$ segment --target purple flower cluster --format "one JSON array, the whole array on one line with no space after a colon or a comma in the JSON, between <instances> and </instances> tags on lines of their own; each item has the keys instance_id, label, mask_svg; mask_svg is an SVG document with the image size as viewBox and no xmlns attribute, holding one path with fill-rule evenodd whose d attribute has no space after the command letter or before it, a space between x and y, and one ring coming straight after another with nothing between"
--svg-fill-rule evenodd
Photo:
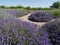
<instances>
[{"instance_id":1,"label":"purple flower cluster","mask_svg":"<svg viewBox=\"0 0 60 45\"><path fill-rule=\"evenodd\" d=\"M9 14L14 17L20 17L28 14L28 11L24 10L23 11L19 10L6 10L7 14Z\"/></svg>"},{"instance_id":2,"label":"purple flower cluster","mask_svg":"<svg viewBox=\"0 0 60 45\"><path fill-rule=\"evenodd\" d=\"M0 21L0 45L51 45L49 41L47 32L43 29L41 31L40 26L39 28L36 24L25 22L22 21L12 17L7 17L9 18L5 18L1 20Z\"/></svg>"},{"instance_id":3,"label":"purple flower cluster","mask_svg":"<svg viewBox=\"0 0 60 45\"><path fill-rule=\"evenodd\" d=\"M54 19L53 15L50 14L46 12L42 11L37 11L33 13L29 16L29 18L28 19L32 21L39 22L47 22L52 20L53 19Z\"/></svg>"},{"instance_id":4,"label":"purple flower cluster","mask_svg":"<svg viewBox=\"0 0 60 45\"><path fill-rule=\"evenodd\" d=\"M45 30L45 32L46 30L49 36L50 41L52 44L53 45L60 45L60 22L56 20L48 23L44 26L43 26Z\"/></svg>"},{"instance_id":5,"label":"purple flower cluster","mask_svg":"<svg viewBox=\"0 0 60 45\"><path fill-rule=\"evenodd\" d=\"M12 9L10 10L9 8L8 10L4 9L0 9L0 15L4 16L8 16L19 17L26 15L29 13L31 12L28 10L24 10Z\"/></svg>"}]
</instances>

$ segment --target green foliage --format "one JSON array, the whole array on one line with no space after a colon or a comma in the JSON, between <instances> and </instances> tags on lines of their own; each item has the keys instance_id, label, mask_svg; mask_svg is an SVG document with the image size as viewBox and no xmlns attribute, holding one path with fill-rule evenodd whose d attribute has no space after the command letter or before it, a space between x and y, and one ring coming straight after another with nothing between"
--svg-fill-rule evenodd
<instances>
[{"instance_id":1,"label":"green foliage","mask_svg":"<svg viewBox=\"0 0 60 45\"><path fill-rule=\"evenodd\" d=\"M17 7L11 6L7 8L14 9Z\"/></svg>"},{"instance_id":2,"label":"green foliage","mask_svg":"<svg viewBox=\"0 0 60 45\"><path fill-rule=\"evenodd\" d=\"M20 5L18 6L9 6L11 7L4 6L0 6L0 8L7 9L21 9L32 10L49 10L51 8L47 8L35 7L31 7L29 6L25 7Z\"/></svg>"},{"instance_id":3,"label":"green foliage","mask_svg":"<svg viewBox=\"0 0 60 45\"><path fill-rule=\"evenodd\" d=\"M60 10L56 9L52 10L49 12L54 15L56 17L60 17Z\"/></svg>"},{"instance_id":4,"label":"green foliage","mask_svg":"<svg viewBox=\"0 0 60 45\"><path fill-rule=\"evenodd\" d=\"M24 9L29 9L30 11L31 7L29 6L28 6Z\"/></svg>"},{"instance_id":5,"label":"green foliage","mask_svg":"<svg viewBox=\"0 0 60 45\"><path fill-rule=\"evenodd\" d=\"M2 18L6 18L10 16L7 14L8 15L0 13L0 21Z\"/></svg>"},{"instance_id":6,"label":"green foliage","mask_svg":"<svg viewBox=\"0 0 60 45\"><path fill-rule=\"evenodd\" d=\"M23 8L23 6L16 6L16 8Z\"/></svg>"},{"instance_id":7,"label":"green foliage","mask_svg":"<svg viewBox=\"0 0 60 45\"><path fill-rule=\"evenodd\" d=\"M33 8L35 7L31 8L31 10L42 10L42 8L41 7Z\"/></svg>"},{"instance_id":8,"label":"green foliage","mask_svg":"<svg viewBox=\"0 0 60 45\"><path fill-rule=\"evenodd\" d=\"M49 7L56 8L60 8L60 2L55 2L52 4L53 5Z\"/></svg>"},{"instance_id":9,"label":"green foliage","mask_svg":"<svg viewBox=\"0 0 60 45\"><path fill-rule=\"evenodd\" d=\"M4 6L0 6L0 8L7 8Z\"/></svg>"},{"instance_id":10,"label":"green foliage","mask_svg":"<svg viewBox=\"0 0 60 45\"><path fill-rule=\"evenodd\" d=\"M50 8L43 8L43 10L50 10Z\"/></svg>"},{"instance_id":11,"label":"green foliage","mask_svg":"<svg viewBox=\"0 0 60 45\"><path fill-rule=\"evenodd\" d=\"M26 7L19 5L21 6L9 6L11 7L4 6L0 6L0 8L7 9L21 9L32 10L46 10L47 9L48 11L48 8L44 8L38 7L32 7L28 6Z\"/></svg>"}]
</instances>

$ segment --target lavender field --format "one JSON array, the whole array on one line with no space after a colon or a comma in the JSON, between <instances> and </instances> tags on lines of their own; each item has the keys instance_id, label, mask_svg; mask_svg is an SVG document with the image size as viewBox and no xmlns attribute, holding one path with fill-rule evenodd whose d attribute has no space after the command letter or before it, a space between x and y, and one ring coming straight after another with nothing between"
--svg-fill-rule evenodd
<instances>
[{"instance_id":1,"label":"lavender field","mask_svg":"<svg viewBox=\"0 0 60 45\"><path fill-rule=\"evenodd\" d=\"M48 1L49 2L48 4L51 3L52 5L49 5L49 8L48 5L45 4L45 5L42 4L44 2L43 0L41 3L36 1L36 4L34 3L34 5L35 7L33 7L33 4L32 5L30 4L31 5L26 7L27 4L31 3L28 1L28 2L26 0L24 4L26 4L26 5L23 6L20 5L20 6L18 5L16 6L16 2L19 2L17 1L15 2L15 5L14 2L12 1L9 3L9 1L8 2L6 2L6 4L9 3L8 6L0 6L0 45L60 45L60 2L59 1L55 2L54 1L52 3L50 1ZM11 6L9 7L9 4L11 4ZM38 7L38 5L42 7ZM23 1L21 1L20 3L22 2L23 3ZM15 6L12 6L14 4ZM28 3L26 4L26 2ZM45 2L46 4L47 2ZM38 2L39 4L37 4ZM46 8L45 6L47 6ZM32 6L32 7L29 6ZM35 0L33 2L35 1ZM1 2L2 3L2 2ZM12 3L13 2L13 3ZM32 2L31 2L32 3ZM17 4L18 4L18 3ZM53 3L53 4L52 4ZM42 5L41 4L42 4Z\"/></svg>"},{"instance_id":2,"label":"lavender field","mask_svg":"<svg viewBox=\"0 0 60 45\"><path fill-rule=\"evenodd\" d=\"M33 22L40 22L45 23L45 24L41 26L41 27L33 23L27 22L17 18L22 17L20 16L21 14L23 18L23 16L30 14L29 13L28 11L23 12L25 11L13 10L8 10L0 9L0 45L60 45L60 37L59 39L60 35L60 23L58 18L54 18L56 17L51 14L45 11L36 11L32 12L28 19L29 20ZM50 21L53 20L54 19L54 21Z\"/></svg>"}]
</instances>

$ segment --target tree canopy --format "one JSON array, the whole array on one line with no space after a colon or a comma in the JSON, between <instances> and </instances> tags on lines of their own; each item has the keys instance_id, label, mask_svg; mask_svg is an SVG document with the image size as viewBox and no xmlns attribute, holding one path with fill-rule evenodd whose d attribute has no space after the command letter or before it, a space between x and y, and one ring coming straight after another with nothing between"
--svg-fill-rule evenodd
<instances>
[{"instance_id":1,"label":"tree canopy","mask_svg":"<svg viewBox=\"0 0 60 45\"><path fill-rule=\"evenodd\" d=\"M60 2L55 2L52 4L53 5L49 7L56 8L60 8Z\"/></svg>"}]
</instances>

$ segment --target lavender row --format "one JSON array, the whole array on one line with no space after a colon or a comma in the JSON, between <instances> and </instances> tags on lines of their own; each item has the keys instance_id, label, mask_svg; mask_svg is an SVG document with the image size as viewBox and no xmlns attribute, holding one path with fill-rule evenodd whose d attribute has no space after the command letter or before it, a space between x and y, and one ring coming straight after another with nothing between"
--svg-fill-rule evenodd
<instances>
[{"instance_id":1,"label":"lavender row","mask_svg":"<svg viewBox=\"0 0 60 45\"><path fill-rule=\"evenodd\" d=\"M60 19L55 19L55 20L46 24L41 28L43 29L44 28L47 33L48 33L50 41L52 44L53 45L60 45L60 22L59 21Z\"/></svg>"},{"instance_id":2,"label":"lavender row","mask_svg":"<svg viewBox=\"0 0 60 45\"><path fill-rule=\"evenodd\" d=\"M12 17L7 17L9 18L4 18L1 20L0 21L0 45L51 45L49 41L51 41L48 39L48 35L47 32L43 29L40 28L36 25L31 23L25 22L22 21Z\"/></svg>"},{"instance_id":3,"label":"lavender row","mask_svg":"<svg viewBox=\"0 0 60 45\"><path fill-rule=\"evenodd\" d=\"M29 13L31 12L27 10L22 10L14 9L8 10L10 9L0 9L0 15L8 16L19 17L26 15Z\"/></svg>"}]
</instances>

